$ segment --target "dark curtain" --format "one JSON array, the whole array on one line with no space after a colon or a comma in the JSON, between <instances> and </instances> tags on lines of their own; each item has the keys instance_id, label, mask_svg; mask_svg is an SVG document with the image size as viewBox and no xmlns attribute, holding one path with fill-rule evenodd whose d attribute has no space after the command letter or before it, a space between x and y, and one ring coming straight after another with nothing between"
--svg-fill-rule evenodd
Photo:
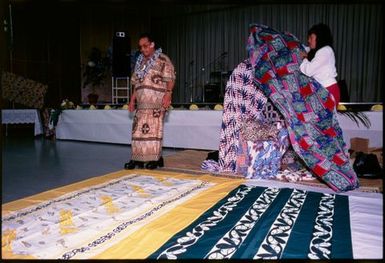
<instances>
[{"instance_id":1,"label":"dark curtain","mask_svg":"<svg viewBox=\"0 0 385 263\"><path fill-rule=\"evenodd\" d=\"M322 4L294 5L262 4L253 6L240 6L213 11L155 19L152 23L153 31L164 51L175 64L177 79L174 95L174 102L179 103L203 101L204 88L209 88L214 82L219 92L223 95L224 83L232 69L247 56L245 47L248 34L248 24L253 23L264 24L281 31L287 31L298 37L301 42L306 43L307 37L307 30L314 24L321 22L328 24L333 32L338 79L346 81L351 102L381 102L383 98L382 85L383 29L381 4Z\"/></svg>"}]
</instances>

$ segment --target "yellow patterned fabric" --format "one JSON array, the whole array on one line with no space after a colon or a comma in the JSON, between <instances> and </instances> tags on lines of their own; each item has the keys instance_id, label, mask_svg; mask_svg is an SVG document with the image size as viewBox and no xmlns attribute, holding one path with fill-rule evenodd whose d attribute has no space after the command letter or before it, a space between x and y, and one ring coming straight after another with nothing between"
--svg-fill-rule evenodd
<instances>
[{"instance_id":1,"label":"yellow patterned fabric","mask_svg":"<svg viewBox=\"0 0 385 263\"><path fill-rule=\"evenodd\" d=\"M190 223L244 181L203 175L191 175L157 171L150 172L146 171L122 171L108 175L94 178L6 204L2 205L2 258L9 259L34 258L39 259L76 259L99 258L144 258L155 250L177 232ZM167 231L163 228L167 225Z\"/></svg>"}]
</instances>

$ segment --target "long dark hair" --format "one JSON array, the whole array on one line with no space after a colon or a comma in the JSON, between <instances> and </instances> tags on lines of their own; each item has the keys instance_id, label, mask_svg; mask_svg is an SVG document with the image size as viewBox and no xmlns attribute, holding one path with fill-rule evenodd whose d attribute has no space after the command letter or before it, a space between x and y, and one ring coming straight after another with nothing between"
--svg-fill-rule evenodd
<instances>
[{"instance_id":1,"label":"long dark hair","mask_svg":"<svg viewBox=\"0 0 385 263\"><path fill-rule=\"evenodd\" d=\"M329 46L333 49L333 37L330 29L328 25L321 23L314 25L309 29L308 33L308 37L312 34L316 34L316 45L315 49L310 50L307 57L310 62L314 57L316 52L321 48L325 46Z\"/></svg>"}]
</instances>

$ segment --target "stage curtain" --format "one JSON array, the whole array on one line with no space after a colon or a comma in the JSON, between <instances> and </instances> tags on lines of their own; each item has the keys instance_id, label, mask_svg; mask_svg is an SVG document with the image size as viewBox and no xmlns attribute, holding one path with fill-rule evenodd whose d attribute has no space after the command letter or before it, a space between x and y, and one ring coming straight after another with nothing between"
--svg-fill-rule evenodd
<instances>
[{"instance_id":1,"label":"stage curtain","mask_svg":"<svg viewBox=\"0 0 385 263\"><path fill-rule=\"evenodd\" d=\"M246 57L246 41L248 33L248 24L253 23L265 24L277 30L290 32L299 38L303 43L307 43L307 31L314 24L321 22L328 24L334 36L334 49L335 49L338 78L346 80L351 102L379 102L383 99L382 85L383 79L382 75L383 39L382 4L352 3L354 4L284 4L234 5L210 11L157 19L153 21L154 32L158 32L158 41L175 64L177 75L177 83L174 95L174 102L194 101L199 103L202 99L203 89L208 83L218 81L218 77L212 75L212 73L231 71L236 65Z\"/></svg>"}]
</instances>

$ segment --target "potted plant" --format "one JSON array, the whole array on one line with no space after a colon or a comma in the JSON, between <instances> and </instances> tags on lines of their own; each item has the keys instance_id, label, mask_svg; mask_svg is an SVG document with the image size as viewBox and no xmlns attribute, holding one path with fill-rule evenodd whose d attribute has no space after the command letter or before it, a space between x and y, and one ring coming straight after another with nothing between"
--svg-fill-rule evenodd
<instances>
[{"instance_id":1,"label":"potted plant","mask_svg":"<svg viewBox=\"0 0 385 263\"><path fill-rule=\"evenodd\" d=\"M104 80L106 79L108 71L110 68L110 60L107 56L103 56L103 55L99 48L93 47L88 57L88 61L85 67L83 74L84 79L83 84L83 88L90 85L93 91L88 95L89 104L94 105L97 103L99 96L96 92L97 87L104 84Z\"/></svg>"}]
</instances>

